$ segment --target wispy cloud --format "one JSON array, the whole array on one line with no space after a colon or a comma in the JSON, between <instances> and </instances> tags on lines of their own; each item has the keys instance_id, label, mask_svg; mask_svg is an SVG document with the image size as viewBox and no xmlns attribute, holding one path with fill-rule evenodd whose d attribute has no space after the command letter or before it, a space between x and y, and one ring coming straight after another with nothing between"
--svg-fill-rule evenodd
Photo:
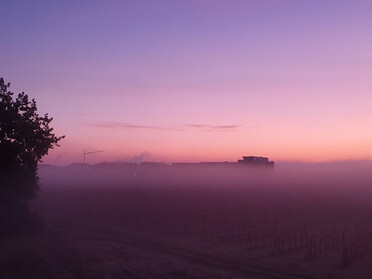
<instances>
[{"instance_id":1,"label":"wispy cloud","mask_svg":"<svg viewBox=\"0 0 372 279\"><path fill-rule=\"evenodd\" d=\"M221 131L219 132L228 131L236 131L242 125L217 125L195 124L181 124L177 126L162 126L146 125L129 123L123 122L119 122L103 121L101 122L87 123L88 127L89 126L110 129L117 129L140 130L147 130L170 131L181 131L187 128L193 128L202 130L207 131Z\"/></svg>"},{"instance_id":2,"label":"wispy cloud","mask_svg":"<svg viewBox=\"0 0 372 279\"><path fill-rule=\"evenodd\" d=\"M202 129L212 131L233 131L242 126L238 125L215 125L197 124L182 124L182 126L187 127Z\"/></svg>"},{"instance_id":3,"label":"wispy cloud","mask_svg":"<svg viewBox=\"0 0 372 279\"><path fill-rule=\"evenodd\" d=\"M106 116L108 115L104 113L100 113L86 112L75 112L77 113L73 113L73 115L80 116Z\"/></svg>"},{"instance_id":4,"label":"wispy cloud","mask_svg":"<svg viewBox=\"0 0 372 279\"><path fill-rule=\"evenodd\" d=\"M139 125L130 123L118 122L96 122L94 123L90 123L88 124L89 126L105 128L109 129L113 129L122 128L132 130L138 129L151 130L160 130L177 131L181 129L174 127L161 126L143 125Z\"/></svg>"}]
</instances>

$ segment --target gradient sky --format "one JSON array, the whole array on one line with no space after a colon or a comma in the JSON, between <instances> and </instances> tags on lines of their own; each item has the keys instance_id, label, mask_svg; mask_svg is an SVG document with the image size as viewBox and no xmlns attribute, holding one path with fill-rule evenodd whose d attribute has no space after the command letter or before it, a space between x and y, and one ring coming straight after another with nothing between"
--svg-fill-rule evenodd
<instances>
[{"instance_id":1,"label":"gradient sky","mask_svg":"<svg viewBox=\"0 0 372 279\"><path fill-rule=\"evenodd\" d=\"M274 160L318 161L360 159L372 159L372 1L314 0L200 1L112 1L2 0L1 4L0 31L0 75L13 84L11 89L16 92L24 91L37 100L40 113L48 112L54 118L55 133L67 135L61 147L54 150L45 158L45 162L60 165L82 161L82 149L106 151L88 157L88 162L133 160L192 161L236 160L243 155L265 155Z\"/></svg>"}]
</instances>

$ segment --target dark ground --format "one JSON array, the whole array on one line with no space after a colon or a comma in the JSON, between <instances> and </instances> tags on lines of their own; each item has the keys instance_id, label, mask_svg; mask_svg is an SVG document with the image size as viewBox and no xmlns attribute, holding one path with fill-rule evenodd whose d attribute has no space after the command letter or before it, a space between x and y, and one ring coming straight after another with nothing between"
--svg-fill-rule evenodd
<instances>
[{"instance_id":1,"label":"dark ground","mask_svg":"<svg viewBox=\"0 0 372 279\"><path fill-rule=\"evenodd\" d=\"M68 178L64 169L63 179L58 179L58 172L44 179L39 199L33 201L32 208L44 219L43 233L1 240L0 265L0 278L217 278L369 278L372 273L372 258L370 252L372 241L372 196L369 186L368 174L336 176L334 172L326 175L310 173L298 175L264 174L263 175L231 177L231 172L212 179L209 173L188 175L179 173L170 176L156 172L137 173L134 178L109 176L106 184L100 174L82 174L83 180Z\"/></svg>"}]
</instances>

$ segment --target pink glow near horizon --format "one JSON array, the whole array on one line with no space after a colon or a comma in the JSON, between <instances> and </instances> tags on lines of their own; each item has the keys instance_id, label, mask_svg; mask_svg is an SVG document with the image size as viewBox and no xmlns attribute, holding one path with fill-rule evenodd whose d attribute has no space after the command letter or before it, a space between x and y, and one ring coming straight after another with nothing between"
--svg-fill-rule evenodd
<instances>
[{"instance_id":1,"label":"pink glow near horizon","mask_svg":"<svg viewBox=\"0 0 372 279\"><path fill-rule=\"evenodd\" d=\"M372 159L372 90L371 18L372 4L367 1L310 1L306 2L290 1L203 1L160 1L156 6L150 2L119 3L111 0L104 5L94 1L83 4L67 1L63 5L35 3L29 7L11 2L5 4L8 14L3 18L9 27L4 34L7 40L0 45L3 69L1 75L12 84L12 91L24 91L37 100L40 112L47 112L53 116L56 133L67 135L61 147L51 151L43 162L61 165L82 161L82 150L106 150L89 157L88 162L111 161L127 161L143 153L144 160L165 161L235 161L243 155L263 155L275 160L318 161Z\"/></svg>"}]
</instances>

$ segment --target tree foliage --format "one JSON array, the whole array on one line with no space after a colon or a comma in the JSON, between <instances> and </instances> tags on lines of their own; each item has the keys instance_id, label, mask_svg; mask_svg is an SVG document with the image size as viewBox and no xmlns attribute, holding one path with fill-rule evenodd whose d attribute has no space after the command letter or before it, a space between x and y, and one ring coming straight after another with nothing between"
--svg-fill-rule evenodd
<instances>
[{"instance_id":1,"label":"tree foliage","mask_svg":"<svg viewBox=\"0 0 372 279\"><path fill-rule=\"evenodd\" d=\"M23 92L16 95L9 90L10 84L5 82L3 78L0 78L0 177L4 185L2 190L7 189L7 192L11 192L12 196L26 199L33 195L36 191L36 186L32 187L29 184L37 185L37 166L43 156L47 155L49 150L59 145L60 140L65 136L56 136L50 124L53 119L47 114L40 116L37 112L36 100L29 99L28 95Z\"/></svg>"}]
</instances>

